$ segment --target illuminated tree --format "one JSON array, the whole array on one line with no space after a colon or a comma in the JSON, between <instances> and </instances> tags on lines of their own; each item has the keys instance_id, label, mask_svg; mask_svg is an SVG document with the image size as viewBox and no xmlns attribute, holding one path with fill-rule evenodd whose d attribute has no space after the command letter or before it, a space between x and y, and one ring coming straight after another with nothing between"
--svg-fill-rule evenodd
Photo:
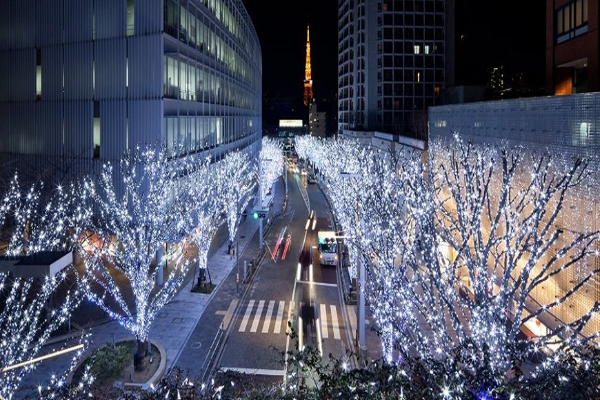
<instances>
[{"instance_id":1,"label":"illuminated tree","mask_svg":"<svg viewBox=\"0 0 600 400\"><path fill-rule=\"evenodd\" d=\"M269 190L276 181L283 173L283 153L278 143L275 139L267 137L263 137L262 142L262 146L260 153L261 173L259 177L261 190L261 203L265 197Z\"/></svg>"},{"instance_id":2,"label":"illuminated tree","mask_svg":"<svg viewBox=\"0 0 600 400\"><path fill-rule=\"evenodd\" d=\"M587 160L568 158L518 147L478 145L463 142L457 134L452 142L437 140L430 143L429 180L421 179L422 185L415 186L415 198L419 192L427 195L420 201L417 236L420 241L422 263L412 265L411 283L402 290L410 290L414 295L410 322L412 331L427 329L430 333L427 340L416 340L409 335L403 335L400 341L402 349L416 348L420 354L438 357L452 355L459 347L468 362L464 372L475 375L482 371L503 372L509 368L513 357L519 358L540 351L543 346L559 352L562 345L577 348L598 336L596 315L599 302L582 295L600 272L594 264L598 234L591 223L596 217L569 221L574 208L567 205L584 206L590 197L591 177ZM570 302L577 300L581 313L569 313L569 319L554 324ZM535 331L536 341L521 339L519 334L524 329ZM566 282L568 287L558 287Z\"/></svg>"},{"instance_id":3,"label":"illuminated tree","mask_svg":"<svg viewBox=\"0 0 600 400\"><path fill-rule=\"evenodd\" d=\"M505 372L525 358L542 351L555 353L530 376L540 376L553 368L553 360L563 359L560 355L569 350L582 351L583 346L599 341L598 301L590 294L598 277L594 198L592 190L598 185L592 179L598 172L589 170L595 163L506 145L492 146L464 143L457 134L453 141L434 140L429 143L429 164L422 164L416 154L400 157L365 148L363 153L353 152L340 139L323 142L304 138L297 143L298 152L308 152L324 175L336 217L360 254L367 261L369 302L383 341L386 362L393 362L394 348L399 351L400 360L416 357L438 363L449 374L439 382L445 397L459 396L478 387L486 395L506 379ZM535 340L525 339L523 332L535 334Z\"/></svg>"},{"instance_id":4,"label":"illuminated tree","mask_svg":"<svg viewBox=\"0 0 600 400\"><path fill-rule=\"evenodd\" d=\"M37 183L25 190L20 187L18 174L15 174L0 207L0 227L2 231L2 244L6 246L1 262L4 266L0 273L0 397L11 399L22 386L25 377L35 369L39 362L30 362L44 354L43 348L54 333L68 322L72 312L80 303L83 296L78 287L71 284L76 281L72 265L57 273L39 278L31 277L18 262L23 259L41 257L48 252L56 252L60 255L66 255L72 248L84 222L89 216L89 211L83 206L85 199L81 198L76 185L65 188L58 186L49 194L42 191L44 185ZM65 384L68 374L73 371L88 345L88 334L83 334L79 342L79 346L73 354L69 367L64 371L59 371L49 379L49 383L42 389L49 397ZM81 391L85 388L90 378L87 374L80 383ZM66 348L66 343L58 351Z\"/></svg>"},{"instance_id":5,"label":"illuminated tree","mask_svg":"<svg viewBox=\"0 0 600 400\"><path fill-rule=\"evenodd\" d=\"M146 354L145 345L150 327L160 310L176 293L186 276L190 264L183 252L188 234L186 218L195 205L190 186L195 182L189 175L191 168L188 157L169 158L170 152L163 147L157 148L150 146L144 148L138 148L128 153L121 159L117 175L122 181L122 194L114 179L116 171L111 163L105 164L98 179L98 190L92 182L86 183L99 214L90 227L96 239L85 244L81 252L87 271L84 281L87 289L87 297L134 335L138 343L138 354ZM155 282L158 266L153 262L156 254L168 237L170 242L180 242L180 247L170 246L166 257L170 260L172 268L162 286L156 287Z\"/></svg>"},{"instance_id":6,"label":"illuminated tree","mask_svg":"<svg viewBox=\"0 0 600 400\"><path fill-rule=\"evenodd\" d=\"M223 221L223 207L218 195L219 191L219 187L214 183L214 178L217 173L217 164L211 164L210 157L195 163L195 171L191 178L193 182L192 188L194 199L194 209L187 216L187 224L190 228L190 238L198 249L198 265L199 271L205 270L210 282L212 282L208 268L207 259L209 249L218 229Z\"/></svg>"},{"instance_id":7,"label":"illuminated tree","mask_svg":"<svg viewBox=\"0 0 600 400\"><path fill-rule=\"evenodd\" d=\"M222 208L226 215L230 242L234 242L242 214L251 199L250 194L255 187L257 176L257 165L250 158L246 152L238 151L234 151L228 153L217 165L217 197L220 199Z\"/></svg>"}]
</instances>

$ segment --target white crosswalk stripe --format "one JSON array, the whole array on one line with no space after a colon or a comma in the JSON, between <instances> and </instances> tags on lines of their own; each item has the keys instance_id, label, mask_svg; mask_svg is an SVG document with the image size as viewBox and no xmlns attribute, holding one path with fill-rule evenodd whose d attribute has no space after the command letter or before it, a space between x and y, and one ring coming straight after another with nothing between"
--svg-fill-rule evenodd
<instances>
[{"instance_id":1,"label":"white crosswalk stripe","mask_svg":"<svg viewBox=\"0 0 600 400\"><path fill-rule=\"evenodd\" d=\"M249 318L251 314L254 303L254 300L250 300L247 307L245 314L240 325L239 332L244 332L246 328Z\"/></svg>"},{"instance_id":2,"label":"white crosswalk stripe","mask_svg":"<svg viewBox=\"0 0 600 400\"><path fill-rule=\"evenodd\" d=\"M259 324L262 313L262 312L264 305L265 300L260 300L258 306L257 310L255 314L254 320L250 330L252 332L256 332Z\"/></svg>"},{"instance_id":3,"label":"white crosswalk stripe","mask_svg":"<svg viewBox=\"0 0 600 400\"><path fill-rule=\"evenodd\" d=\"M250 300L245 310L239 326L238 332L263 333L268 333L270 332L278 334L286 331L281 328L287 325L286 316L289 311L285 308L290 308L294 306L292 302L269 300ZM337 307L333 305L319 304L319 317L321 326L322 338L328 339L341 340L339 320L337 312ZM251 319L252 321L251 326L247 329ZM298 304L300 310L303 303ZM259 330L262 321L262 328Z\"/></svg>"},{"instance_id":4,"label":"white crosswalk stripe","mask_svg":"<svg viewBox=\"0 0 600 400\"><path fill-rule=\"evenodd\" d=\"M340 333L338 321L337 311L335 305L330 305L331 311L332 322L332 326L334 338L339 340L341 338Z\"/></svg>"},{"instance_id":5,"label":"white crosswalk stripe","mask_svg":"<svg viewBox=\"0 0 600 400\"><path fill-rule=\"evenodd\" d=\"M322 337L326 339L329 337L328 332L328 327L327 320L326 315L327 317L326 309L326 305L324 304L320 304L320 317L321 325Z\"/></svg>"},{"instance_id":6,"label":"white crosswalk stripe","mask_svg":"<svg viewBox=\"0 0 600 400\"><path fill-rule=\"evenodd\" d=\"M262 333L268 333L270 325L272 312L273 312L274 303L275 303L272 299L269 303L263 326Z\"/></svg>"}]
</instances>

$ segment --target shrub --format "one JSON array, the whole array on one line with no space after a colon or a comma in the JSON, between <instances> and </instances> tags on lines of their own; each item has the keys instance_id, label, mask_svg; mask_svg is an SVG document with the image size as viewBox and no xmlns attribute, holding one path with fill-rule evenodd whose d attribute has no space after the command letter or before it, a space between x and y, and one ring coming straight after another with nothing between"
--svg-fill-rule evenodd
<instances>
[{"instance_id":1,"label":"shrub","mask_svg":"<svg viewBox=\"0 0 600 400\"><path fill-rule=\"evenodd\" d=\"M97 381L102 383L110 379L115 379L120 377L124 369L125 368L133 363L133 351L135 348L135 342L127 341L128 342L117 343L114 349L112 343L107 343L106 346L97 350L92 357L91 362L91 372Z\"/></svg>"}]
</instances>

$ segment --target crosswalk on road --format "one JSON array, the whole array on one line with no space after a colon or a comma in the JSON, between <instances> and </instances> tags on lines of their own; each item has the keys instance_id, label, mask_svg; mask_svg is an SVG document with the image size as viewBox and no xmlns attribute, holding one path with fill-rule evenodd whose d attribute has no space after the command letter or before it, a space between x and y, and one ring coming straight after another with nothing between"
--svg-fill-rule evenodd
<instances>
[{"instance_id":1,"label":"crosswalk on road","mask_svg":"<svg viewBox=\"0 0 600 400\"><path fill-rule=\"evenodd\" d=\"M289 309L294 306L292 302L269 300L260 300L250 299L246 307L244 313L239 325L238 332L261 333L272 333L276 334L285 333L283 327L287 326L287 317ZM341 340L338 312L336 305L319 304L319 317L321 326L322 336L325 339L332 338L336 340ZM300 307L304 304L300 303Z\"/></svg>"}]
</instances>

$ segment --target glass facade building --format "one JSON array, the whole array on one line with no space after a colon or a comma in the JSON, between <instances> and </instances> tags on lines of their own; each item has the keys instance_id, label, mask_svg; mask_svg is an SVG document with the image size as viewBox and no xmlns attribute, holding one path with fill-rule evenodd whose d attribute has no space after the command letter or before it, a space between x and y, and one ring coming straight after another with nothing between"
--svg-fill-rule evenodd
<instances>
[{"instance_id":1,"label":"glass facade building","mask_svg":"<svg viewBox=\"0 0 600 400\"><path fill-rule=\"evenodd\" d=\"M73 173L83 173L98 167L103 161L118 159L125 150L139 145L165 143L172 148L181 143L185 152L205 152L218 159L231 150L246 149L255 154L259 151L262 134L262 57L258 36L241 0L10 0L3 2L0 14L0 150L4 160L17 159L12 164L39 164L53 159L58 164L74 164Z\"/></svg>"},{"instance_id":2,"label":"glass facade building","mask_svg":"<svg viewBox=\"0 0 600 400\"><path fill-rule=\"evenodd\" d=\"M426 135L426 111L429 106L440 104L440 93L444 83L445 58L444 54L446 9L444 0L340 0L338 12L338 133L350 130L366 130L418 137Z\"/></svg>"}]
</instances>

